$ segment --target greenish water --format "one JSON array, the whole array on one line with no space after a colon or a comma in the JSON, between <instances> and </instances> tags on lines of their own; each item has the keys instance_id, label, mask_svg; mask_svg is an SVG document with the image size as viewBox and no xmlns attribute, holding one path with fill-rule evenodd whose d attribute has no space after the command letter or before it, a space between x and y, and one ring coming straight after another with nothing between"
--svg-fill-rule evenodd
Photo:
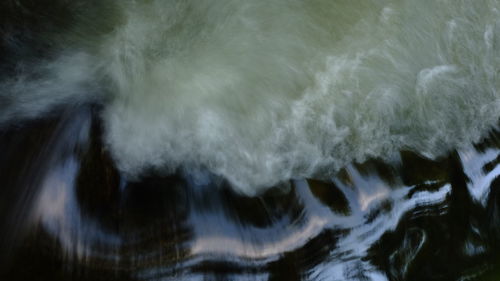
<instances>
[{"instance_id":1,"label":"greenish water","mask_svg":"<svg viewBox=\"0 0 500 281\"><path fill-rule=\"evenodd\" d=\"M150 170L169 174L180 168L208 170L228 180L241 194L254 195L291 178L316 177L327 178L349 163L375 157L397 162L398 150L407 149L432 158L479 140L497 123L499 117L498 70L499 63L498 30L499 2L490 0L360 1L302 0L246 1L234 0L200 1L130 1L91 2L56 2L52 10L29 1L6 1L7 15L20 13L11 20L24 23L33 41L47 44L47 57L36 56L23 64L14 62L17 68L2 80L2 121L7 123L15 119L40 116L59 105L96 101L103 104L104 140L120 170L130 177L137 177ZM22 35L16 36L16 25L7 26L6 46L14 53L23 46Z\"/></svg>"},{"instance_id":2,"label":"greenish water","mask_svg":"<svg viewBox=\"0 0 500 281\"><path fill-rule=\"evenodd\" d=\"M499 0L352 1L312 0L194 0L54 1L8 0L0 2L0 280L491 280L499 279L499 137Z\"/></svg>"}]
</instances>

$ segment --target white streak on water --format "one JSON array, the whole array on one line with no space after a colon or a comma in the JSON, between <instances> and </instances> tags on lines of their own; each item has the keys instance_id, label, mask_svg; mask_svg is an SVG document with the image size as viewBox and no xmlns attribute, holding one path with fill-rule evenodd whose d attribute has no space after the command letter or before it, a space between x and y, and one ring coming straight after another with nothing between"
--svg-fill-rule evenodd
<instances>
[{"instance_id":1,"label":"white streak on water","mask_svg":"<svg viewBox=\"0 0 500 281\"><path fill-rule=\"evenodd\" d=\"M111 245L118 247L121 242L120 238L115 235L103 231L97 222L89 218L83 216L76 198L76 191L74 182L79 166L75 158L71 158L59 166L54 168L46 177L42 183L41 191L36 201L32 216L34 221L38 222L48 233L57 239L63 249L66 258L76 257L81 260L95 255L94 250L94 246L99 244L104 245ZM111 253L110 256L114 257Z\"/></svg>"},{"instance_id":2,"label":"white streak on water","mask_svg":"<svg viewBox=\"0 0 500 281\"><path fill-rule=\"evenodd\" d=\"M460 151L459 155L463 166L464 172L470 180L467 185L470 195L475 201L479 202L484 206L486 206L490 189L494 180L500 176L500 165L495 165L491 171L485 171L484 169L485 165L495 160L500 154L497 149L488 148L483 152L470 148L466 150Z\"/></svg>"}]
</instances>

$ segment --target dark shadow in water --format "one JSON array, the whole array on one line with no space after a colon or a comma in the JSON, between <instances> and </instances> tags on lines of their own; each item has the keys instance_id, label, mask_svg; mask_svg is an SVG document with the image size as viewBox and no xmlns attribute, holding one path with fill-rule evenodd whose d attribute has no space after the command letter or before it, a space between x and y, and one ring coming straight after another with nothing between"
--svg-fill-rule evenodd
<instances>
[{"instance_id":1,"label":"dark shadow in water","mask_svg":"<svg viewBox=\"0 0 500 281\"><path fill-rule=\"evenodd\" d=\"M139 180L129 180L117 170L102 142L98 107L83 106L53 113L51 118L19 124L1 130L0 182L1 280L169 280L174 279L235 280L453 280L481 278L495 280L500 258L500 194L499 137L495 132L485 142L432 161L408 151L402 151L400 164L389 164L374 160L348 166L330 180L297 179L252 198L236 194L226 182L204 171L183 170L169 176L162 176L153 172Z\"/></svg>"}]
</instances>

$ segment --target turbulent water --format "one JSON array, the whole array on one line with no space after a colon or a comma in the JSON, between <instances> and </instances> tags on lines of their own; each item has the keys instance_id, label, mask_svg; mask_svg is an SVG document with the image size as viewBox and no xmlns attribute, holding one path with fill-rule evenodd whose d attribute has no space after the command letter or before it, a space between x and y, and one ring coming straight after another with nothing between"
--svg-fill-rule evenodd
<instances>
[{"instance_id":1,"label":"turbulent water","mask_svg":"<svg viewBox=\"0 0 500 281\"><path fill-rule=\"evenodd\" d=\"M40 26L51 55L17 64L10 69L11 73L0 82L0 120L5 123L15 119L37 117L60 105L97 101L103 104L102 118L105 125L105 142L119 168L133 179L151 171L171 173L179 169L206 169L228 180L240 192L251 195L290 178L331 176L335 171L351 162L373 157L396 160L399 149L410 149L432 158L481 138L500 118L500 102L498 69L500 65L500 2L493 0L352 1L348 0L276 0L272 1L208 0L126 1L89 2L55 2L55 8L67 13L67 19ZM9 4L19 11L27 10L25 1ZM3 38L11 46L18 44L16 36Z\"/></svg>"},{"instance_id":2,"label":"turbulent water","mask_svg":"<svg viewBox=\"0 0 500 281\"><path fill-rule=\"evenodd\" d=\"M0 280L94 281L213 280L346 280L359 281L440 280L498 280L500 275L500 59L500 0L26 0L1 0L0 5Z\"/></svg>"},{"instance_id":3,"label":"turbulent water","mask_svg":"<svg viewBox=\"0 0 500 281\"><path fill-rule=\"evenodd\" d=\"M99 120L87 106L80 106L19 128L0 131L0 145L4 150L0 155L0 280L82 281L253 280L332 280L361 281L430 280L437 281L460 280L497 280L500 275L500 133L492 133L480 144L472 145L434 161L410 152L402 152L400 164L392 165L372 160L362 164L349 165L327 181L304 179L290 181L290 189L275 188L255 197L242 196L207 173L197 175L181 173L171 176L149 176L137 181L126 181L102 149Z\"/></svg>"}]
</instances>

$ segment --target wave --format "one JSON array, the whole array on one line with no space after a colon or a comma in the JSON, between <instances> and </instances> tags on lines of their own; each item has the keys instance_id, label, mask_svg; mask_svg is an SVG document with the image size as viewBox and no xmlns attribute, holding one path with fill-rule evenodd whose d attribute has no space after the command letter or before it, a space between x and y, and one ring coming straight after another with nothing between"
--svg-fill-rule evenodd
<instances>
[{"instance_id":1,"label":"wave","mask_svg":"<svg viewBox=\"0 0 500 281\"><path fill-rule=\"evenodd\" d=\"M34 116L42 113L55 104L98 99L104 104L102 115L105 128L105 141L120 170L132 178L152 170L170 174L179 168L206 169L228 180L240 192L250 196L290 178L327 177L349 163L372 157L395 159L401 149L410 149L432 158L480 139L497 123L500 116L499 78L500 50L498 43L500 32L499 2L494 0L384 1L277 0L271 1L210 0L136 1L117 1L105 12L113 15L103 28L101 22L90 29L85 19L96 18L91 9L78 17L82 23L69 30L61 42L73 42L65 52L49 61L39 62L42 78L27 80L22 71L0 83L4 89L0 98L9 100L2 120Z\"/></svg>"}]
</instances>

